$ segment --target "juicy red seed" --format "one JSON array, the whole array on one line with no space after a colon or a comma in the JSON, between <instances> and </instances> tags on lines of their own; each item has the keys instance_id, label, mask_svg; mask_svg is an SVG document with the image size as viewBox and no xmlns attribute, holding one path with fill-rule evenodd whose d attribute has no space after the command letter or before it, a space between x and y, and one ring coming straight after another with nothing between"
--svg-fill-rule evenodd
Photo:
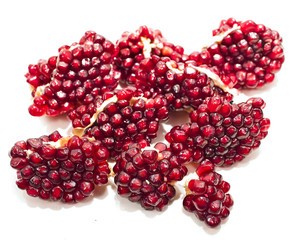
<instances>
[{"instance_id":1,"label":"juicy red seed","mask_svg":"<svg viewBox=\"0 0 291 240\"><path fill-rule=\"evenodd\" d=\"M33 153L29 155L29 160L30 164L32 164L34 166L38 166L43 164L44 163L44 159L36 152L33 152Z\"/></svg>"},{"instance_id":2,"label":"juicy red seed","mask_svg":"<svg viewBox=\"0 0 291 240\"><path fill-rule=\"evenodd\" d=\"M206 161L201 162L199 166L196 170L197 175L200 176L205 173L208 172L209 172L214 170L214 166L212 162L208 160L204 160Z\"/></svg>"},{"instance_id":3,"label":"juicy red seed","mask_svg":"<svg viewBox=\"0 0 291 240\"><path fill-rule=\"evenodd\" d=\"M158 156L158 155L157 151L153 150L145 150L142 152L142 156L145 162L150 164L155 162L157 160Z\"/></svg>"},{"instance_id":4,"label":"juicy red seed","mask_svg":"<svg viewBox=\"0 0 291 240\"><path fill-rule=\"evenodd\" d=\"M222 181L220 185L220 188L224 191L222 192L227 193L228 192L230 188L230 184L228 182L224 181Z\"/></svg>"},{"instance_id":5,"label":"juicy red seed","mask_svg":"<svg viewBox=\"0 0 291 240\"><path fill-rule=\"evenodd\" d=\"M23 190L28 188L29 184L28 180L26 180L21 178L17 180L16 183L18 187L19 188Z\"/></svg>"},{"instance_id":6,"label":"juicy red seed","mask_svg":"<svg viewBox=\"0 0 291 240\"><path fill-rule=\"evenodd\" d=\"M42 199L46 200L50 198L50 192L46 191L42 189L41 189L39 193L39 197Z\"/></svg>"},{"instance_id":7,"label":"juicy red seed","mask_svg":"<svg viewBox=\"0 0 291 240\"><path fill-rule=\"evenodd\" d=\"M37 176L33 176L30 180L29 182L32 187L39 188L41 187L41 182L42 182L41 178Z\"/></svg>"},{"instance_id":8,"label":"juicy red seed","mask_svg":"<svg viewBox=\"0 0 291 240\"><path fill-rule=\"evenodd\" d=\"M148 205L156 207L154 206L156 206L160 203L161 199L159 195L157 193L153 192L151 193L150 193L145 197L145 201Z\"/></svg>"},{"instance_id":9,"label":"juicy red seed","mask_svg":"<svg viewBox=\"0 0 291 240\"><path fill-rule=\"evenodd\" d=\"M220 216L211 215L207 215L206 220L207 225L209 225L211 227L215 227L219 225L221 221L222 220L218 217Z\"/></svg>"},{"instance_id":10,"label":"juicy red seed","mask_svg":"<svg viewBox=\"0 0 291 240\"><path fill-rule=\"evenodd\" d=\"M35 197L39 196L39 189L32 186L28 186L26 189L27 194L30 196Z\"/></svg>"},{"instance_id":11,"label":"juicy red seed","mask_svg":"<svg viewBox=\"0 0 291 240\"><path fill-rule=\"evenodd\" d=\"M129 184L129 188L131 192L139 192L142 186L142 182L141 180L137 178L133 178Z\"/></svg>"},{"instance_id":12,"label":"juicy red seed","mask_svg":"<svg viewBox=\"0 0 291 240\"><path fill-rule=\"evenodd\" d=\"M71 150L76 149L80 149L81 145L82 145L82 141L79 137L74 135L75 136L72 136L69 140L67 144L67 147Z\"/></svg>"},{"instance_id":13,"label":"juicy red seed","mask_svg":"<svg viewBox=\"0 0 291 240\"><path fill-rule=\"evenodd\" d=\"M156 185L160 185L162 183L163 179L162 175L159 173L155 173L157 174L153 174L149 176L149 180L152 184L156 186Z\"/></svg>"},{"instance_id":14,"label":"juicy red seed","mask_svg":"<svg viewBox=\"0 0 291 240\"><path fill-rule=\"evenodd\" d=\"M92 157L92 156L94 152L94 147L93 143L89 142L85 142L85 144L84 142L82 146L81 149L82 147L82 152L84 153L86 157Z\"/></svg>"},{"instance_id":15,"label":"juicy red seed","mask_svg":"<svg viewBox=\"0 0 291 240\"><path fill-rule=\"evenodd\" d=\"M121 186L127 186L131 180L130 174L129 176L128 174L124 172L120 172L116 179L117 184Z\"/></svg>"},{"instance_id":16,"label":"juicy red seed","mask_svg":"<svg viewBox=\"0 0 291 240\"><path fill-rule=\"evenodd\" d=\"M198 194L204 194L206 191L206 183L203 181L198 180L194 179L193 179L189 181L188 185L189 191L190 189L193 193Z\"/></svg>"},{"instance_id":17,"label":"juicy red seed","mask_svg":"<svg viewBox=\"0 0 291 240\"><path fill-rule=\"evenodd\" d=\"M94 184L92 182L88 182L84 181L80 183L79 186L80 191L84 196L88 196L93 192L94 188Z\"/></svg>"},{"instance_id":18,"label":"juicy red seed","mask_svg":"<svg viewBox=\"0 0 291 240\"><path fill-rule=\"evenodd\" d=\"M232 204L234 203L232 198L230 194L226 194L225 196L224 205L229 208L234 205Z\"/></svg>"},{"instance_id":19,"label":"juicy red seed","mask_svg":"<svg viewBox=\"0 0 291 240\"><path fill-rule=\"evenodd\" d=\"M192 194L188 195L183 199L183 205L184 209L190 212L193 212L196 208L194 204L194 195L190 195Z\"/></svg>"},{"instance_id":20,"label":"juicy red seed","mask_svg":"<svg viewBox=\"0 0 291 240\"><path fill-rule=\"evenodd\" d=\"M39 150L41 147L43 143L42 142L39 138L33 138L29 139L26 141L28 148L35 150Z\"/></svg>"},{"instance_id":21,"label":"juicy red seed","mask_svg":"<svg viewBox=\"0 0 291 240\"><path fill-rule=\"evenodd\" d=\"M200 178L203 182L204 181L208 184L213 185L217 185L219 183L219 179L217 175L218 174L216 174L213 172L207 172L209 173L205 173L200 176Z\"/></svg>"},{"instance_id":22,"label":"juicy red seed","mask_svg":"<svg viewBox=\"0 0 291 240\"><path fill-rule=\"evenodd\" d=\"M125 196L129 194L130 193L130 189L127 187L122 186L118 185L117 190L118 194L122 196Z\"/></svg>"},{"instance_id":23,"label":"juicy red seed","mask_svg":"<svg viewBox=\"0 0 291 240\"><path fill-rule=\"evenodd\" d=\"M27 155L25 151L23 151L27 148L26 143L25 141L20 141L16 143L15 144L10 151L9 155L12 157L26 157Z\"/></svg>"},{"instance_id":24,"label":"juicy red seed","mask_svg":"<svg viewBox=\"0 0 291 240\"><path fill-rule=\"evenodd\" d=\"M29 165L26 166L20 170L21 175L23 179L29 179L34 175L34 171L35 171L33 167Z\"/></svg>"},{"instance_id":25,"label":"juicy red seed","mask_svg":"<svg viewBox=\"0 0 291 240\"><path fill-rule=\"evenodd\" d=\"M138 168L140 168L144 165L144 161L141 155L142 154L137 154L133 157L132 161L134 165Z\"/></svg>"},{"instance_id":26,"label":"juicy red seed","mask_svg":"<svg viewBox=\"0 0 291 240\"><path fill-rule=\"evenodd\" d=\"M55 131L48 136L50 140L51 141L55 142L61 139L62 137L58 131Z\"/></svg>"},{"instance_id":27,"label":"juicy red seed","mask_svg":"<svg viewBox=\"0 0 291 240\"><path fill-rule=\"evenodd\" d=\"M103 161L108 159L109 158L109 154L110 154L107 148L103 147L101 147L97 150L96 155L96 157L98 161Z\"/></svg>"},{"instance_id":28,"label":"juicy red seed","mask_svg":"<svg viewBox=\"0 0 291 240\"><path fill-rule=\"evenodd\" d=\"M12 158L10 162L11 167L15 168L16 169L21 169L25 167L27 164L28 166L28 162L26 158L16 157L14 158Z\"/></svg>"},{"instance_id":29,"label":"juicy red seed","mask_svg":"<svg viewBox=\"0 0 291 240\"><path fill-rule=\"evenodd\" d=\"M70 153L70 158L73 163L81 162L82 161L84 156L83 155L83 151L82 153L81 149L73 149Z\"/></svg>"},{"instance_id":30,"label":"juicy red seed","mask_svg":"<svg viewBox=\"0 0 291 240\"><path fill-rule=\"evenodd\" d=\"M47 160L55 158L54 157L56 152L55 148L51 146L46 144L47 145L43 145L40 150L40 154L42 157L43 158Z\"/></svg>"},{"instance_id":31,"label":"juicy red seed","mask_svg":"<svg viewBox=\"0 0 291 240\"><path fill-rule=\"evenodd\" d=\"M61 180L59 172L56 170L51 170L48 174L49 179L55 184L59 184Z\"/></svg>"},{"instance_id":32,"label":"juicy red seed","mask_svg":"<svg viewBox=\"0 0 291 240\"><path fill-rule=\"evenodd\" d=\"M178 130L176 130L172 133L172 137L175 142L180 142L182 143L186 141L187 137L186 133L184 131L180 130L176 129Z\"/></svg>"},{"instance_id":33,"label":"juicy red seed","mask_svg":"<svg viewBox=\"0 0 291 240\"><path fill-rule=\"evenodd\" d=\"M59 186L54 187L51 191L51 198L55 201L62 199L64 193L63 189Z\"/></svg>"},{"instance_id":34,"label":"juicy red seed","mask_svg":"<svg viewBox=\"0 0 291 240\"><path fill-rule=\"evenodd\" d=\"M195 197L193 201L194 201L194 205L197 210L200 211L204 211L208 208L209 200L207 197L203 196L199 196Z\"/></svg>"},{"instance_id":35,"label":"juicy red seed","mask_svg":"<svg viewBox=\"0 0 291 240\"><path fill-rule=\"evenodd\" d=\"M218 215L220 213L222 205L222 202L219 200L214 200L216 201L212 201L209 205L209 207L208 212L212 214Z\"/></svg>"}]
</instances>

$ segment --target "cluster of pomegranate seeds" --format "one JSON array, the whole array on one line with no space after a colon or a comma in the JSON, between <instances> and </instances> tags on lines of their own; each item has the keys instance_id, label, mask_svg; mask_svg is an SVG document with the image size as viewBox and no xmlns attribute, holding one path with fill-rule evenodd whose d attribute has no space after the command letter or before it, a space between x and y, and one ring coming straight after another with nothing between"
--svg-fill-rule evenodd
<instances>
[{"instance_id":1,"label":"cluster of pomegranate seeds","mask_svg":"<svg viewBox=\"0 0 291 240\"><path fill-rule=\"evenodd\" d=\"M162 95L157 95L156 97L147 99L142 97L134 97L135 92L129 87L117 91L115 96L106 100L109 102L101 110L97 109L97 114L95 116L94 122L85 128L84 136L92 137L101 141L104 146L107 147L110 152L110 156L114 158L119 155L125 145L132 143L139 143L142 147L149 146L152 139L156 138L160 123L160 121L169 119L169 112L167 102Z\"/></svg>"},{"instance_id":2,"label":"cluster of pomegranate seeds","mask_svg":"<svg viewBox=\"0 0 291 240\"><path fill-rule=\"evenodd\" d=\"M108 150L103 147L100 141L91 141L86 138L81 138L75 136L63 138L57 131L48 136L43 136L39 138L31 138L26 141L19 141L13 146L10 152L11 161L10 166L17 170L17 174L18 178L16 183L19 188L25 190L29 196L36 197L43 199L50 199L55 201L60 200L66 202L78 202L89 196L94 190L96 185L102 185L107 183L110 170L107 161L109 154Z\"/></svg>"},{"instance_id":3,"label":"cluster of pomegranate seeds","mask_svg":"<svg viewBox=\"0 0 291 240\"><path fill-rule=\"evenodd\" d=\"M222 176L214 170L214 165L208 160L203 160L200 164L196 171L199 178L197 179L191 179L186 186L186 190L187 194L183 200L183 205L184 209L195 214L200 221L205 221L207 225L211 227L215 227L219 225L223 219L225 219L229 216L230 212L229 208L233 205L233 200L231 196L228 192L230 188L230 184L223 180Z\"/></svg>"},{"instance_id":4,"label":"cluster of pomegranate seeds","mask_svg":"<svg viewBox=\"0 0 291 240\"><path fill-rule=\"evenodd\" d=\"M151 57L153 55L161 56L165 56L177 62L188 60L188 56L184 54L184 50L183 47L167 42L160 31L149 28L146 26L141 26L139 29L132 33L128 32L124 32L121 38L116 42L119 52L115 60L115 63L123 74L123 79L126 83L135 85L135 79L130 76L132 71L137 67L136 64L139 64L143 59Z\"/></svg>"},{"instance_id":5,"label":"cluster of pomegranate seeds","mask_svg":"<svg viewBox=\"0 0 291 240\"><path fill-rule=\"evenodd\" d=\"M207 158L217 166L229 166L244 159L252 150L258 148L261 140L266 137L270 124L269 118L264 118L262 109L265 105L264 101L260 98L250 98L247 102L243 102L238 104L228 102L219 97L206 98L203 104L200 105L197 110L192 111L189 115L191 121L180 126L173 127L170 132L166 134L166 139L170 144L172 151L179 152L185 150L192 152L193 162L199 162Z\"/></svg>"},{"instance_id":6,"label":"cluster of pomegranate seeds","mask_svg":"<svg viewBox=\"0 0 291 240\"><path fill-rule=\"evenodd\" d=\"M223 82L230 87L241 88L253 88L260 87L274 80L274 74L280 70L283 62L284 62L284 56L282 44L282 39L278 32L267 27L261 24L257 24L250 20L241 22L231 18L227 20L222 20L219 28L213 31L213 35L222 38L200 52L194 52L188 56L189 58L194 60L199 64L206 64L212 68L220 77Z\"/></svg>"},{"instance_id":7,"label":"cluster of pomegranate seeds","mask_svg":"<svg viewBox=\"0 0 291 240\"><path fill-rule=\"evenodd\" d=\"M88 105L93 102L97 96L107 91L110 91L116 88L122 74L111 64L112 60L116 53L116 46L108 40L92 31L87 31L78 43L75 43L70 46L66 45L60 48L58 56L52 58L55 65L49 66L50 61L46 64L29 66L29 73L26 77L28 82L34 87L32 94L34 98L33 103L29 108L29 113L34 116L41 116L45 114L49 116L54 116L65 113L72 109L82 104ZM45 75L45 81L41 81L34 83L31 71L39 79Z\"/></svg>"},{"instance_id":8,"label":"cluster of pomegranate seeds","mask_svg":"<svg viewBox=\"0 0 291 240\"><path fill-rule=\"evenodd\" d=\"M94 101L88 105L87 104L83 104L73 109L68 113L68 117L72 122L72 126L75 128L84 128L88 126L91 122L94 115L97 111L98 108L108 99L112 98L115 94L114 92L110 91L95 97Z\"/></svg>"},{"instance_id":9,"label":"cluster of pomegranate seeds","mask_svg":"<svg viewBox=\"0 0 291 240\"><path fill-rule=\"evenodd\" d=\"M140 202L141 206L147 210L163 210L168 204L175 197L176 191L172 183L174 181L181 181L187 172L187 168L182 166L181 165L176 157L172 155L170 151L167 150L167 146L162 143L158 143L154 149L141 148L140 144L129 144L126 151L124 151L120 154L114 167L114 171L116 174L114 181L117 186L117 191L119 195L127 197L131 201L136 202Z\"/></svg>"},{"instance_id":10,"label":"cluster of pomegranate seeds","mask_svg":"<svg viewBox=\"0 0 291 240\"><path fill-rule=\"evenodd\" d=\"M178 63L168 57L160 57L156 55L152 55L150 58L146 58L136 64L136 66L132 71L130 78L134 80L136 88L141 89L145 92L153 92L163 94L166 98L171 109L176 110L180 110L191 106L195 108L199 106L206 97L214 96L216 95L223 96L230 101L233 97L231 93L226 93L220 87L216 86L216 82L199 68L198 69L195 61L187 61L184 63Z\"/></svg>"},{"instance_id":11,"label":"cluster of pomegranate seeds","mask_svg":"<svg viewBox=\"0 0 291 240\"><path fill-rule=\"evenodd\" d=\"M45 60L43 59L39 60L37 64L30 64L28 67L28 72L25 76L27 80L27 81L31 86L32 88L36 88L40 86L48 84L51 80L51 76L56 67L57 60L57 56L53 56L48 59L49 60Z\"/></svg>"}]
</instances>

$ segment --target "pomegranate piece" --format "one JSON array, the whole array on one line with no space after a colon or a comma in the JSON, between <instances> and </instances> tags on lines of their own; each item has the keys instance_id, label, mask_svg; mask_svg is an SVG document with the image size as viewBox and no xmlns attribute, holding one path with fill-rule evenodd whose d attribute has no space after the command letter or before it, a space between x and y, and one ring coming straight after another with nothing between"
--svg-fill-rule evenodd
<instances>
[{"instance_id":1,"label":"pomegranate piece","mask_svg":"<svg viewBox=\"0 0 291 240\"><path fill-rule=\"evenodd\" d=\"M19 141L13 146L10 152L11 161L10 162L11 167L17 170L18 179L16 183L19 188L25 190L29 196L36 197L43 199L50 199L56 201L60 200L64 202L78 202L91 195L96 186L102 185L107 183L110 170L107 161L109 154L108 150L103 147L100 141L92 140L85 138L80 138L77 136L62 138L58 132L54 132L48 136L43 136L39 138L31 138L26 141Z\"/></svg>"},{"instance_id":2,"label":"pomegranate piece","mask_svg":"<svg viewBox=\"0 0 291 240\"><path fill-rule=\"evenodd\" d=\"M116 88L122 74L111 64L113 58L116 54L116 49L114 44L102 36L92 31L87 31L78 43L74 43L70 46L66 45L60 48L58 56L50 58L48 62L42 60L36 65L29 65L29 74L26 74L27 81L32 87L33 104L29 108L29 113L34 116L41 116L45 114L49 116L54 116L65 113L74 108L82 104L87 105L94 102L95 98L105 92L110 91Z\"/></svg>"},{"instance_id":3,"label":"pomegranate piece","mask_svg":"<svg viewBox=\"0 0 291 240\"><path fill-rule=\"evenodd\" d=\"M142 147L149 146L152 140L157 137L157 133L161 121L168 119L169 111L166 99L161 95L156 95L155 97L147 99L148 98L141 97L136 89L132 87L128 87L120 90L116 90L113 96L107 99L98 107L93 115L85 113L80 121L77 115L75 119L71 118L74 128L74 133L80 136L84 136L98 140L102 142L103 146L109 150L111 158L117 157L125 146L131 143L139 143ZM83 119L86 114L88 120L84 123ZM68 114L72 117L74 115Z\"/></svg>"},{"instance_id":4,"label":"pomegranate piece","mask_svg":"<svg viewBox=\"0 0 291 240\"><path fill-rule=\"evenodd\" d=\"M183 205L184 209L195 214L201 221L205 221L206 224L211 227L216 227L220 224L222 220L227 218L230 213L230 209L233 205L233 200L231 196L228 192L230 188L230 184L223 180L222 176L218 173L214 171L214 165L208 160L203 160L200 164L196 172L198 176L198 179L192 179L185 185L186 191L186 195L183 201ZM208 167L212 164L212 168Z\"/></svg>"},{"instance_id":5,"label":"pomegranate piece","mask_svg":"<svg viewBox=\"0 0 291 240\"><path fill-rule=\"evenodd\" d=\"M114 181L117 186L117 191L119 195L126 197L131 201L140 203L142 207L148 210L163 210L175 196L176 191L173 185L173 182L182 180L187 173L187 168L178 163L174 155L171 154L166 145L162 143L157 143L154 148L147 149L147 148L142 149L139 144L129 144L123 152L118 156L117 161L114 167L114 171L116 174Z\"/></svg>"},{"instance_id":6,"label":"pomegranate piece","mask_svg":"<svg viewBox=\"0 0 291 240\"><path fill-rule=\"evenodd\" d=\"M74 128L85 128L89 125L93 125L92 124L96 119L98 114L103 111L105 106L112 103L114 104L119 100L131 100L131 98L141 96L137 89L133 87L125 87L127 88L120 89L116 89L113 91L109 91L97 96L93 102L88 105L84 104L83 104L72 110L68 113L68 116L71 121Z\"/></svg>"},{"instance_id":7,"label":"pomegranate piece","mask_svg":"<svg viewBox=\"0 0 291 240\"><path fill-rule=\"evenodd\" d=\"M167 57L160 57L156 55L152 55L150 58L146 58L137 63L135 67L132 71L130 77L133 81L136 88L141 89L145 94L156 93L164 95L169 103L170 108L173 110L180 110L191 106L192 107L197 108L206 97L219 95L223 96L230 101L233 97L231 93L225 92L226 89L222 88L226 86L220 81L218 86L219 77L214 74L217 78L208 77L207 67L202 68L197 66L196 61L187 61L184 63L179 63Z\"/></svg>"},{"instance_id":8,"label":"pomegranate piece","mask_svg":"<svg viewBox=\"0 0 291 240\"><path fill-rule=\"evenodd\" d=\"M275 73L279 71L284 61L284 53L282 43L282 39L278 32L267 27L261 24L257 24L251 20L243 21L237 21L231 17L230 19L221 21L219 28L213 31L213 35L217 37L217 41L200 52L194 52L188 56L189 58L194 60L199 64L205 64L213 68L213 71L217 73L225 84L230 87L239 88L252 88L261 87L273 81L275 76Z\"/></svg>"},{"instance_id":9,"label":"pomegranate piece","mask_svg":"<svg viewBox=\"0 0 291 240\"><path fill-rule=\"evenodd\" d=\"M152 29L146 26L142 26L132 33L128 32L124 32L121 37L116 44L119 50L118 54L115 59L115 63L123 74L123 78L126 82L130 84L134 84L134 79L130 77L132 70L136 68L136 64L140 63L143 59L151 57L151 55L166 56L173 60L178 62L187 60L188 56L184 54L184 50L182 46L175 45L166 41L161 32L162 31Z\"/></svg>"},{"instance_id":10,"label":"pomegranate piece","mask_svg":"<svg viewBox=\"0 0 291 240\"><path fill-rule=\"evenodd\" d=\"M190 113L190 123L186 123L172 128L170 132L166 134L166 140L170 143L170 147L173 153L181 155L185 150L194 162L199 162L205 159L209 159L213 163L218 166L229 166L244 159L252 150L258 148L262 139L266 137L268 133L268 129L270 125L270 119L264 118L262 109L265 105L264 101L260 98L250 98L247 102L243 102L238 104L228 102L219 97L209 97L198 108Z\"/></svg>"}]
</instances>

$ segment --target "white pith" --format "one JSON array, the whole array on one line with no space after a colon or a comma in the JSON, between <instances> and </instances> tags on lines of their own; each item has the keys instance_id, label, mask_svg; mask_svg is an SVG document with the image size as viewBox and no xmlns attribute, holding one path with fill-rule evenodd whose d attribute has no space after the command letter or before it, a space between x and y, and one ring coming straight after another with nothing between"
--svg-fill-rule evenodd
<instances>
[{"instance_id":1,"label":"white pith","mask_svg":"<svg viewBox=\"0 0 291 240\"><path fill-rule=\"evenodd\" d=\"M167 67L175 73L177 74L182 73L183 73L183 69L180 69L178 64L178 68L174 68L172 65L172 61L169 61L165 63Z\"/></svg>"},{"instance_id":2,"label":"white pith","mask_svg":"<svg viewBox=\"0 0 291 240\"><path fill-rule=\"evenodd\" d=\"M157 48L162 49L163 47L163 43L159 41L156 39L153 40L155 41L151 43L151 39L143 37L141 37L141 41L143 44L143 54L145 58L149 58L151 57L151 53L153 48Z\"/></svg>"},{"instance_id":3,"label":"white pith","mask_svg":"<svg viewBox=\"0 0 291 240\"><path fill-rule=\"evenodd\" d=\"M73 129L72 132L73 134L78 136L81 137L83 136L87 128L91 127L96 121L99 114L99 113L103 112L106 106L112 103L116 103L118 100L118 99L117 95L114 95L114 96L104 101L97 109L93 116L92 116L90 120L90 124L83 128L84 127L78 127ZM133 105L137 100L142 99L145 101L149 100L148 99L143 97L132 97L130 101L130 105Z\"/></svg>"},{"instance_id":4,"label":"white pith","mask_svg":"<svg viewBox=\"0 0 291 240\"><path fill-rule=\"evenodd\" d=\"M34 96L35 97L40 96L44 94L44 89L50 85L48 82L46 85L43 85L39 86L35 89Z\"/></svg>"},{"instance_id":5,"label":"white pith","mask_svg":"<svg viewBox=\"0 0 291 240\"><path fill-rule=\"evenodd\" d=\"M199 67L191 65L188 70L188 72L191 68L196 70L207 75L207 76L213 80L215 86L217 86L221 88L224 92L228 92L236 96L240 92L236 89L230 88L222 82L221 78L219 76L209 69L205 67ZM178 73L183 73L184 69L174 68L173 67L171 63L171 61L167 62L166 61L166 66L171 70L177 74Z\"/></svg>"},{"instance_id":6,"label":"white pith","mask_svg":"<svg viewBox=\"0 0 291 240\"><path fill-rule=\"evenodd\" d=\"M140 99L142 99L146 102L148 99L144 97L132 97L130 101L130 105L132 105L137 101Z\"/></svg>"},{"instance_id":7,"label":"white pith","mask_svg":"<svg viewBox=\"0 0 291 240\"><path fill-rule=\"evenodd\" d=\"M85 130L94 124L100 112L104 111L104 109L108 104L112 103L116 103L118 100L117 96L115 94L114 96L106 100L102 103L100 107L98 107L96 111L93 116L92 116L90 120L90 124L85 127L86 128L78 127L73 129L72 132L73 134L82 137L85 131Z\"/></svg>"},{"instance_id":8,"label":"white pith","mask_svg":"<svg viewBox=\"0 0 291 240\"><path fill-rule=\"evenodd\" d=\"M219 76L209 69L204 67L200 67L192 66L192 67L200 72L205 74L210 78L213 80L215 86L217 86L221 88L224 92L228 92L236 96L240 93L239 92L237 89L231 88L230 88L226 85L223 82Z\"/></svg>"},{"instance_id":9,"label":"white pith","mask_svg":"<svg viewBox=\"0 0 291 240\"><path fill-rule=\"evenodd\" d=\"M62 147L63 147L67 144L68 140L72 137L69 136L67 137L62 138L55 142L53 141L44 142L43 144L45 145L49 145L55 148L56 149ZM29 149L23 151L27 152L26 153L27 157L28 157L35 151L33 151Z\"/></svg>"},{"instance_id":10,"label":"white pith","mask_svg":"<svg viewBox=\"0 0 291 240\"><path fill-rule=\"evenodd\" d=\"M231 33L237 30L240 30L241 28L238 24L234 24L232 28L231 28L226 31L220 33L220 34L213 36L208 40L209 42L209 44L207 44L202 48L207 48L213 44L214 43L221 43L224 38Z\"/></svg>"}]
</instances>

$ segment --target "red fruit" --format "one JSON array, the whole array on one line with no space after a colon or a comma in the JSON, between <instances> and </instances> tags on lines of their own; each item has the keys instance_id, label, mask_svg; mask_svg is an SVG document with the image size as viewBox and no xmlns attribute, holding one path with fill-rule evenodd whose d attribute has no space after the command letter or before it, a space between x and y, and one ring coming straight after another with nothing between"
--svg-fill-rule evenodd
<instances>
[{"instance_id":1,"label":"red fruit","mask_svg":"<svg viewBox=\"0 0 291 240\"><path fill-rule=\"evenodd\" d=\"M94 191L95 185L101 185L107 183L110 170L106 159L101 159L95 156L95 152L102 148L98 142L75 136L67 138L62 138L58 132L54 132L48 136L43 136L40 138L33 138L29 139L25 142L19 142L15 144L10 151L11 160L10 165L19 171L20 175L16 183L20 189L25 189L28 195L35 197L39 197L43 199L61 200L65 202L77 202L89 196Z\"/></svg>"},{"instance_id":2,"label":"red fruit","mask_svg":"<svg viewBox=\"0 0 291 240\"><path fill-rule=\"evenodd\" d=\"M131 143L138 143L144 147L149 145L153 139L157 136L160 121L168 119L169 110L166 115L159 114L159 112L162 99L164 106L167 110L167 101L162 96L158 96L148 99L138 96L139 93L132 87L128 87L121 90L117 90L115 95L97 109L95 114L91 119L89 125L80 128L76 128L75 131L81 131L81 135L82 135L99 140L107 151L105 152L100 150L96 152L101 155L98 157L102 159L102 155L110 155L111 159L118 156L124 147ZM151 161L151 158L145 157L145 161ZM148 115L150 115L150 119L148 119Z\"/></svg>"},{"instance_id":3,"label":"red fruit","mask_svg":"<svg viewBox=\"0 0 291 240\"><path fill-rule=\"evenodd\" d=\"M187 60L188 56L184 54L184 49L180 46L176 46L173 44L168 42L163 38L162 33L158 30L154 30L145 26L141 26L139 29L132 33L128 32L124 32L121 38L117 42L117 46L119 49L118 55L116 56L115 63L123 74L123 78L127 83L131 84L135 84L135 78L131 76L131 73L141 61L154 55L168 57L173 60L178 62Z\"/></svg>"},{"instance_id":4,"label":"red fruit","mask_svg":"<svg viewBox=\"0 0 291 240\"><path fill-rule=\"evenodd\" d=\"M267 27L261 24L257 24L250 20L241 22L231 18L230 19L221 21L219 28L213 31L213 36L224 36L208 47L204 49L199 53L195 52L190 54L189 58L194 60L199 64L205 64L211 67L220 77L223 82L230 87L241 88L252 88L261 87L274 80L274 74L280 70L284 60L284 55L282 43L282 39L278 32Z\"/></svg>"},{"instance_id":5,"label":"red fruit","mask_svg":"<svg viewBox=\"0 0 291 240\"><path fill-rule=\"evenodd\" d=\"M187 171L179 164L176 166L172 160L175 156L167 150L165 144L161 143L157 143L156 149L142 149L140 145L136 144L131 144L117 157L117 161L114 170L116 174L114 179L117 186L119 194L128 197L130 201L140 202L142 206L147 210L153 210L151 209L162 210L175 197L175 189L169 182L182 180L182 178L186 175Z\"/></svg>"},{"instance_id":6,"label":"red fruit","mask_svg":"<svg viewBox=\"0 0 291 240\"><path fill-rule=\"evenodd\" d=\"M223 84L218 87L216 85L218 81L213 79L205 73L208 69L197 68L196 62L192 61L186 61L185 63L173 61L168 57L160 57L156 55L153 55L149 58L143 59L140 63L136 63L135 67L131 73L131 79L135 79L134 84L135 87L142 90L145 95L149 93L158 93L164 95L171 109L176 110L191 107L197 108L206 97L219 95L223 96L230 101L232 98L232 94L226 93L220 88Z\"/></svg>"},{"instance_id":7,"label":"red fruit","mask_svg":"<svg viewBox=\"0 0 291 240\"><path fill-rule=\"evenodd\" d=\"M75 43L70 46L64 46L59 49L59 56L50 58L48 61L40 60L39 65L29 65L29 74L26 74L27 82L32 85L33 89L32 94L34 98L33 104L29 108L29 113L34 116L41 116L45 114L49 116L54 116L65 113L82 104L86 105L95 104L95 98L101 95L105 92L110 91L116 88L120 79L120 72L115 69L111 62L117 51L114 45L102 36L88 30L78 43Z\"/></svg>"},{"instance_id":8,"label":"red fruit","mask_svg":"<svg viewBox=\"0 0 291 240\"><path fill-rule=\"evenodd\" d=\"M214 171L214 167L215 168L213 163L209 160L207 159L203 161L199 164L199 165L196 170L197 175L200 176L205 173L210 171Z\"/></svg>"},{"instance_id":9,"label":"red fruit","mask_svg":"<svg viewBox=\"0 0 291 240\"><path fill-rule=\"evenodd\" d=\"M202 194L206 192L206 183L203 181L198 180L194 179L193 179L189 181L188 186L189 189L196 194Z\"/></svg>"},{"instance_id":10,"label":"red fruit","mask_svg":"<svg viewBox=\"0 0 291 240\"><path fill-rule=\"evenodd\" d=\"M229 216L229 208L233 205L233 201L231 196L228 192L231 186L227 182L222 180L222 176L215 172L213 168L211 170L209 167L207 171L206 167L202 175L198 175L200 179L193 179L189 181L186 187L186 195L183 201L183 205L184 209L195 214L200 220L205 221L207 225L211 227L215 227L219 225L221 221ZM208 163L203 162L199 165L203 167Z\"/></svg>"},{"instance_id":11,"label":"red fruit","mask_svg":"<svg viewBox=\"0 0 291 240\"><path fill-rule=\"evenodd\" d=\"M187 123L189 125L186 129L186 124L180 126L176 126L168 133L166 138L170 143L170 147L173 152L181 152L186 149L192 153L191 159L196 162L200 162L204 159L208 159L209 164L198 167L197 171L198 175L202 174L204 168L208 168L213 169L212 164L219 166L229 166L243 159L254 149L260 145L260 141L266 137L270 123L270 119L264 118L262 109L265 104L261 98L252 98L245 102L237 104L227 102L216 97L206 99L197 109L190 113L191 123ZM213 106L214 101L216 106Z\"/></svg>"}]
</instances>

